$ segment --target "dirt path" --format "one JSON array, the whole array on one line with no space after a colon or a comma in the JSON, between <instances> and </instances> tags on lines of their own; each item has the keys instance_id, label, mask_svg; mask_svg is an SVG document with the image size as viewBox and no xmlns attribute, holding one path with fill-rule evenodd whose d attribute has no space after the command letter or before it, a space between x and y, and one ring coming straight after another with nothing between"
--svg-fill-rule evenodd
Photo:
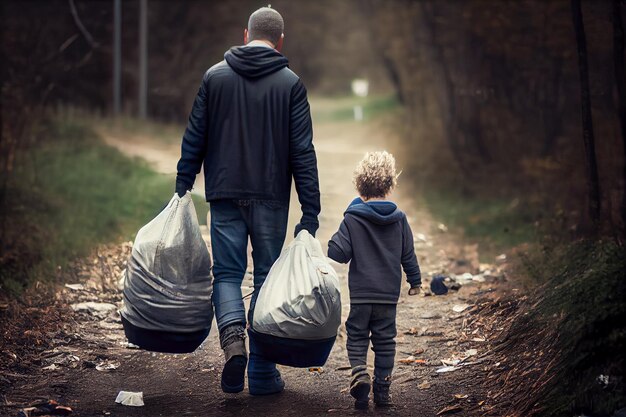
<instances>
[{"instance_id":1,"label":"dirt path","mask_svg":"<svg viewBox=\"0 0 626 417\"><path fill-rule=\"evenodd\" d=\"M121 325L114 310L99 314L80 312L72 318L74 333L58 341L55 348L41 356L41 374L21 380L6 396L6 402L15 406L27 403L38 397L53 398L73 408L76 416L283 415L309 416L324 414L350 415L357 414L352 407L353 402L347 391L349 374L343 325L330 358L322 372L281 367L287 390L283 394L261 398L250 396L246 391L236 395L223 394L219 387L220 371L223 363L215 326L203 346L191 355L156 354L127 348ZM433 416L448 406L457 415L483 415L490 405L480 382L493 365L481 357L488 351L489 335L467 329L467 319L478 297L490 293L502 274L496 265L479 265L475 246L464 246L441 226L423 209L414 205L412 196L404 194L402 185L393 197L408 215L416 240L416 248L426 285L432 273L445 272L460 275L465 272L475 274L488 268L492 272L478 275L477 280L462 280L460 289L445 296L408 297L404 287L398 308L397 360L416 359L411 363L397 362L392 390L395 407L385 411L370 409L369 414ZM356 123L348 121L316 124L315 140L319 163L323 209L318 237L324 246L340 222L344 209L355 194L351 182L352 170L365 151L386 148L388 133L382 122ZM115 285L131 247L127 244L107 249L83 268L84 289L64 289L61 296L73 303L84 301L108 302L118 305L122 299ZM173 173L178 156L178 145L156 144L145 136L132 141L103 132L107 142L130 155L144 157L159 171ZM120 390L144 392L145 407L133 408L115 404L114 400ZM345 265L334 264L343 282L344 320L349 310L346 283L347 269ZM442 366L442 360L464 359L459 369L445 373L436 373ZM297 222L299 207L294 199L292 203L291 228ZM95 365L112 364L113 370L96 370ZM455 311L453 306L467 307L464 311ZM246 279L243 286L251 286L251 279ZM14 408L0 408L1 413Z\"/></svg>"}]
</instances>

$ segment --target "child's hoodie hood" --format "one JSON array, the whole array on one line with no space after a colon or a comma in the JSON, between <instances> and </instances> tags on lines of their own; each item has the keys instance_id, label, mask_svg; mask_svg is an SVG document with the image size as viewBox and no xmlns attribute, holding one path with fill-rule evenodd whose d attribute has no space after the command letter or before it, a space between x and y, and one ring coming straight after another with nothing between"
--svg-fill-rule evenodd
<instances>
[{"instance_id":1,"label":"child's hoodie hood","mask_svg":"<svg viewBox=\"0 0 626 417\"><path fill-rule=\"evenodd\" d=\"M344 214L352 214L352 215L364 218L377 224L385 225L395 223L403 219L404 213L397 208L396 204L390 201L376 201L364 202L360 197L356 197L350 204Z\"/></svg>"}]
</instances>

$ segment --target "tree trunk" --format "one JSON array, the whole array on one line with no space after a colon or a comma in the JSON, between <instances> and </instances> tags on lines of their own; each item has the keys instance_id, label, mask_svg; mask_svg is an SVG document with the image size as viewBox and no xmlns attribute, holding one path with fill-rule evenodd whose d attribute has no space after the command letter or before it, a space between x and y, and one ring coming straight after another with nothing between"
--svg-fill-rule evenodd
<instances>
[{"instance_id":1,"label":"tree trunk","mask_svg":"<svg viewBox=\"0 0 626 417\"><path fill-rule=\"evenodd\" d=\"M393 60L383 52L380 54L382 61L383 65L389 77L391 82L395 89L398 100L402 105L406 104L403 89L401 82L401 78L396 65Z\"/></svg>"},{"instance_id":2,"label":"tree trunk","mask_svg":"<svg viewBox=\"0 0 626 417\"><path fill-rule=\"evenodd\" d=\"M456 99L455 90L451 74L445 58L443 49L439 43L437 33L433 11L428 11L424 1L417 2L420 8L420 14L422 18L422 22L428 33L434 61L439 68L439 73L442 77L444 93L444 105L440 107L444 113L443 117L444 123L445 135L453 155L462 173L466 174L470 173L464 162L463 155L461 154L457 136L457 128Z\"/></svg>"},{"instance_id":3,"label":"tree trunk","mask_svg":"<svg viewBox=\"0 0 626 417\"><path fill-rule=\"evenodd\" d=\"M573 25L576 37L580 80L581 97L582 129L585 152L587 173L588 201L588 208L589 216L595 230L599 227L601 207L600 192L600 188L594 136L590 97L586 38L580 0L571 0L571 5Z\"/></svg>"},{"instance_id":4,"label":"tree trunk","mask_svg":"<svg viewBox=\"0 0 626 417\"><path fill-rule=\"evenodd\" d=\"M147 119L148 93L148 0L140 0L139 38L139 96L138 100L139 104L139 118L143 119Z\"/></svg>"},{"instance_id":5,"label":"tree trunk","mask_svg":"<svg viewBox=\"0 0 626 417\"><path fill-rule=\"evenodd\" d=\"M613 41L614 63L614 72L617 91L617 107L623 145L623 168L622 201L620 209L622 220L622 232L626 232L626 84L625 61L625 48L624 31L621 11L620 0L613 0Z\"/></svg>"},{"instance_id":6,"label":"tree trunk","mask_svg":"<svg viewBox=\"0 0 626 417\"><path fill-rule=\"evenodd\" d=\"M552 65L554 72L550 78L546 82L547 85L543 88L547 91L540 104L544 138L543 139L542 156L546 157L554 154L554 150L557 138L561 132L563 123L560 101L561 88L560 88L563 71L563 62L559 59L557 60L552 60Z\"/></svg>"}]
</instances>

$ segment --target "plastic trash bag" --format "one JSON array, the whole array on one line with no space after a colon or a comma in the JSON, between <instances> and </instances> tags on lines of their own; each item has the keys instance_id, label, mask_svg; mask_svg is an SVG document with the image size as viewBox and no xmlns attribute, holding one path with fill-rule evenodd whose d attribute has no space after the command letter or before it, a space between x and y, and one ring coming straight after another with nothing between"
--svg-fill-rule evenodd
<instances>
[{"instance_id":1,"label":"plastic trash bag","mask_svg":"<svg viewBox=\"0 0 626 417\"><path fill-rule=\"evenodd\" d=\"M267 360L289 366L306 367L323 366L334 343L341 320L341 305L339 281L335 271L330 265L322 250L320 243L304 229L283 251L269 272L256 301L250 333L251 347Z\"/></svg>"},{"instance_id":2,"label":"plastic trash bag","mask_svg":"<svg viewBox=\"0 0 626 417\"><path fill-rule=\"evenodd\" d=\"M124 305L121 311L122 321L129 342L147 350L177 353L191 352L199 346L208 334L213 320L211 260L207 247L202 237L191 196L189 192L182 198L175 194L166 207L151 221L140 229L135 240L125 275L123 293Z\"/></svg>"}]
</instances>

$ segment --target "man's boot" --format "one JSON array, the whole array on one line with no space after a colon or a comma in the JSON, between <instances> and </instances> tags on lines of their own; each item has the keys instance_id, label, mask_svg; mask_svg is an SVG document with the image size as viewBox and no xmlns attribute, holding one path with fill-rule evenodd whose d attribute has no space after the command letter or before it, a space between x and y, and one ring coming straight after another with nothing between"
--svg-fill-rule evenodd
<instances>
[{"instance_id":1,"label":"man's boot","mask_svg":"<svg viewBox=\"0 0 626 417\"><path fill-rule=\"evenodd\" d=\"M390 377L387 379L381 380L374 378L373 390L374 402L377 407L389 407L393 405L391 400L391 396L389 392L391 383Z\"/></svg>"},{"instance_id":2,"label":"man's boot","mask_svg":"<svg viewBox=\"0 0 626 417\"><path fill-rule=\"evenodd\" d=\"M237 393L242 391L244 387L245 370L247 365L248 357L245 344L245 327L240 324L236 324L225 327L220 333L220 345L224 352L225 364L222 372L221 383L221 388L226 393Z\"/></svg>"},{"instance_id":3,"label":"man's boot","mask_svg":"<svg viewBox=\"0 0 626 417\"><path fill-rule=\"evenodd\" d=\"M360 365L352 368L352 378L350 388L350 393L355 399L355 409L367 409L369 405L369 396L371 388L371 380L367 370L367 365Z\"/></svg>"}]
</instances>

